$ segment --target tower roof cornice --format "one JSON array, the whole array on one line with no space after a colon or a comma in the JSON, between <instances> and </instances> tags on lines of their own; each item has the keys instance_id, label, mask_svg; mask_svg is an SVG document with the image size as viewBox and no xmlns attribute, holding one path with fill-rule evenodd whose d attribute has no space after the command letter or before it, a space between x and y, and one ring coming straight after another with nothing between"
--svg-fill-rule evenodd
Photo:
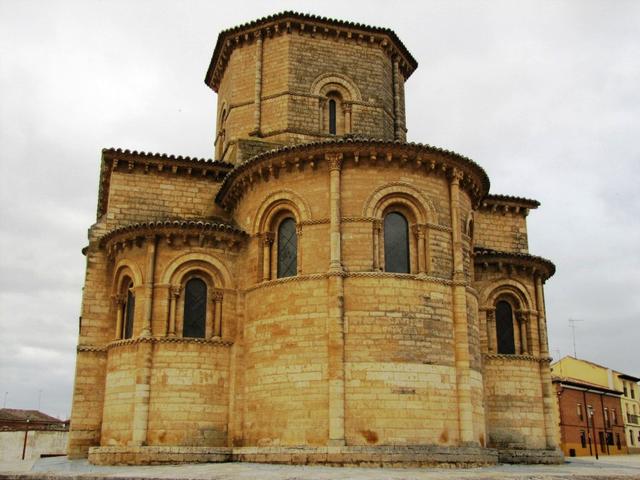
<instances>
[{"instance_id":1,"label":"tower roof cornice","mask_svg":"<svg viewBox=\"0 0 640 480\"><path fill-rule=\"evenodd\" d=\"M205 78L205 83L216 92L231 54L235 48L245 43L249 43L262 36L278 35L295 31L313 36L318 35L328 38L343 39L358 42L364 42L379 46L390 56L398 59L399 66L405 78L409 77L417 67L418 63L398 37L391 29L313 15L290 11L284 11L224 30L219 34Z\"/></svg>"}]
</instances>

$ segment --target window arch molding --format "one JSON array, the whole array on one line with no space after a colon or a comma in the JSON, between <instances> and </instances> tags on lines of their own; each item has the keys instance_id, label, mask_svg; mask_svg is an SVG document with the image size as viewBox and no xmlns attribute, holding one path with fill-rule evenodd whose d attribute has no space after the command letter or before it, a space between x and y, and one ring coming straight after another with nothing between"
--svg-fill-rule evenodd
<instances>
[{"instance_id":1,"label":"window arch molding","mask_svg":"<svg viewBox=\"0 0 640 480\"><path fill-rule=\"evenodd\" d=\"M117 340L121 339L132 338L136 321L136 315L140 310L139 305L135 305L136 299L142 298L138 293L142 287L143 283L143 278L140 269L134 264L124 259L119 261L114 270L114 274L112 288L112 298L115 317L113 338Z\"/></svg>"},{"instance_id":2,"label":"window arch molding","mask_svg":"<svg viewBox=\"0 0 640 480\"><path fill-rule=\"evenodd\" d=\"M318 98L318 121L319 131L325 134L336 135L348 134L352 132L352 104L355 102L361 102L362 98L359 90L353 81L344 75L336 73L328 73L320 76L315 79L311 86L311 93Z\"/></svg>"},{"instance_id":3,"label":"window arch molding","mask_svg":"<svg viewBox=\"0 0 640 480\"><path fill-rule=\"evenodd\" d=\"M204 338L215 338L220 337L224 334L223 323L224 291L235 288L230 272L222 262L216 258L208 255L191 253L181 256L173 260L165 270L161 277L161 283L166 286L169 306L165 323L167 337L182 336L184 332L185 298L185 287L189 281L196 278L202 280L206 286L206 297L204 327Z\"/></svg>"},{"instance_id":4,"label":"window arch molding","mask_svg":"<svg viewBox=\"0 0 640 480\"><path fill-rule=\"evenodd\" d=\"M403 216L408 224L409 269L406 273L419 274L426 274L430 271L429 242L429 232L427 227L430 219L435 218L435 210L430 202L415 188L407 184L398 182L381 187L372 193L365 203L363 210L363 216L373 219L373 259L372 264L373 270L386 270L384 237L385 239L385 219L388 214L395 212Z\"/></svg>"},{"instance_id":5,"label":"window arch molding","mask_svg":"<svg viewBox=\"0 0 640 480\"><path fill-rule=\"evenodd\" d=\"M277 235L280 224L287 218L292 218L296 226L296 270L299 275L302 271L302 249L301 240L303 223L311 220L310 208L307 202L298 194L290 190L283 190L272 193L264 200L259 207L253 223L252 233L259 241L259 247L258 263L256 269L258 282L276 278L278 262L277 253L278 239Z\"/></svg>"},{"instance_id":6,"label":"window arch molding","mask_svg":"<svg viewBox=\"0 0 640 480\"><path fill-rule=\"evenodd\" d=\"M532 353L532 347L533 333L530 320L531 314L530 308L531 300L526 288L521 283L510 279L507 284L503 284L492 290L484 296L483 309L486 313L486 331L488 351L492 353L501 353L499 337L500 319L499 303L505 302L511 307L511 325L513 332L513 353L527 355Z\"/></svg>"}]
</instances>

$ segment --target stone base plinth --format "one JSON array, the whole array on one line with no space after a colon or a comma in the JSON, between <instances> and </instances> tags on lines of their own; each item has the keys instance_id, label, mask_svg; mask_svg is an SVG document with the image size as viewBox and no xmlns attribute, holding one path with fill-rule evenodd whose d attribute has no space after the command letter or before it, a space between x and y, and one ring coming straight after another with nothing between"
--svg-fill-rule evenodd
<instances>
[{"instance_id":1,"label":"stone base plinth","mask_svg":"<svg viewBox=\"0 0 640 480\"><path fill-rule=\"evenodd\" d=\"M90 447L88 455L89 462L96 465L144 465L163 464L198 463L227 462L231 460L231 449L222 447L196 447L174 446L119 446L115 447Z\"/></svg>"},{"instance_id":2,"label":"stone base plinth","mask_svg":"<svg viewBox=\"0 0 640 480\"><path fill-rule=\"evenodd\" d=\"M334 466L393 467L473 467L497 464L498 455L496 450L477 447L408 446L329 446L327 447L239 447L233 449L232 457L233 461L263 463L294 464L308 465L319 464Z\"/></svg>"},{"instance_id":3,"label":"stone base plinth","mask_svg":"<svg viewBox=\"0 0 640 480\"><path fill-rule=\"evenodd\" d=\"M560 464L564 462L564 456L562 451L558 449L498 449L498 457L500 463L520 464Z\"/></svg>"}]
</instances>

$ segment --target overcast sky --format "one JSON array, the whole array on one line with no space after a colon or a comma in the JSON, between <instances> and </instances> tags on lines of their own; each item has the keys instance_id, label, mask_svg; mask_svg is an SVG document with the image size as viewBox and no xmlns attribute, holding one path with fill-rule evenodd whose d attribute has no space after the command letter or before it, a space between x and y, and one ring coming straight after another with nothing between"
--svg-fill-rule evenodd
<instances>
[{"instance_id":1,"label":"overcast sky","mask_svg":"<svg viewBox=\"0 0 640 480\"><path fill-rule=\"evenodd\" d=\"M573 353L569 318L576 318L577 355L640 377L640 190L640 27L640 1L417 1L413 2L279 1L17 1L0 0L0 340L0 403L12 408L38 408L48 413L62 417L69 416L85 258L79 252L87 242L87 230L95 220L100 154L102 147L117 147L210 158L212 154L216 95L202 83L219 31L274 12L293 10L392 28L421 65L406 84L408 139L451 149L475 160L486 169L492 183L491 192L537 198L543 205L528 216L530 252L553 260L558 273L545 284L550 344L554 357Z\"/></svg>"}]
</instances>

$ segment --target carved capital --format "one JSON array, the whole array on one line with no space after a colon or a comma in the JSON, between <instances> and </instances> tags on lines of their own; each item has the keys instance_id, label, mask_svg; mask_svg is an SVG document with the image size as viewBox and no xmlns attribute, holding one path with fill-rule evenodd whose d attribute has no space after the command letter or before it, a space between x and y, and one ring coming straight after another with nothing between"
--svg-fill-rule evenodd
<instances>
[{"instance_id":1,"label":"carved capital","mask_svg":"<svg viewBox=\"0 0 640 480\"><path fill-rule=\"evenodd\" d=\"M211 300L214 302L222 301L223 299L223 290L221 289L212 289L211 296Z\"/></svg>"},{"instance_id":2,"label":"carved capital","mask_svg":"<svg viewBox=\"0 0 640 480\"><path fill-rule=\"evenodd\" d=\"M180 296L181 292L181 288L178 286L171 286L170 289L170 296L175 299L176 298Z\"/></svg>"},{"instance_id":3,"label":"carved capital","mask_svg":"<svg viewBox=\"0 0 640 480\"><path fill-rule=\"evenodd\" d=\"M414 235L420 238L424 238L426 235L426 230L427 226L424 224L413 224L411 227Z\"/></svg>"},{"instance_id":4,"label":"carved capital","mask_svg":"<svg viewBox=\"0 0 640 480\"><path fill-rule=\"evenodd\" d=\"M374 219L373 222L372 221L374 231L379 233L382 229L382 220L380 219Z\"/></svg>"},{"instance_id":5,"label":"carved capital","mask_svg":"<svg viewBox=\"0 0 640 480\"><path fill-rule=\"evenodd\" d=\"M493 322L495 319L495 309L489 309L487 310L486 311L486 316L487 322Z\"/></svg>"},{"instance_id":6,"label":"carved capital","mask_svg":"<svg viewBox=\"0 0 640 480\"><path fill-rule=\"evenodd\" d=\"M339 170L341 169L342 160L343 158L343 154L341 153L327 153L324 158L328 161L329 165L329 169L330 171Z\"/></svg>"},{"instance_id":7,"label":"carved capital","mask_svg":"<svg viewBox=\"0 0 640 480\"><path fill-rule=\"evenodd\" d=\"M452 184L459 185L464 176L463 172L457 168L453 167L455 168L452 168L449 175L450 183Z\"/></svg>"},{"instance_id":8,"label":"carved capital","mask_svg":"<svg viewBox=\"0 0 640 480\"><path fill-rule=\"evenodd\" d=\"M515 314L516 318L519 323L526 323L528 320L528 316L525 312L521 311L516 311Z\"/></svg>"},{"instance_id":9,"label":"carved capital","mask_svg":"<svg viewBox=\"0 0 640 480\"><path fill-rule=\"evenodd\" d=\"M116 306L121 306L125 304L126 298L124 295L120 294L116 294L111 296L112 301L113 301Z\"/></svg>"},{"instance_id":10,"label":"carved capital","mask_svg":"<svg viewBox=\"0 0 640 480\"><path fill-rule=\"evenodd\" d=\"M271 245L273 244L275 240L275 236L274 232L264 232L262 235L263 244L266 245Z\"/></svg>"}]
</instances>

